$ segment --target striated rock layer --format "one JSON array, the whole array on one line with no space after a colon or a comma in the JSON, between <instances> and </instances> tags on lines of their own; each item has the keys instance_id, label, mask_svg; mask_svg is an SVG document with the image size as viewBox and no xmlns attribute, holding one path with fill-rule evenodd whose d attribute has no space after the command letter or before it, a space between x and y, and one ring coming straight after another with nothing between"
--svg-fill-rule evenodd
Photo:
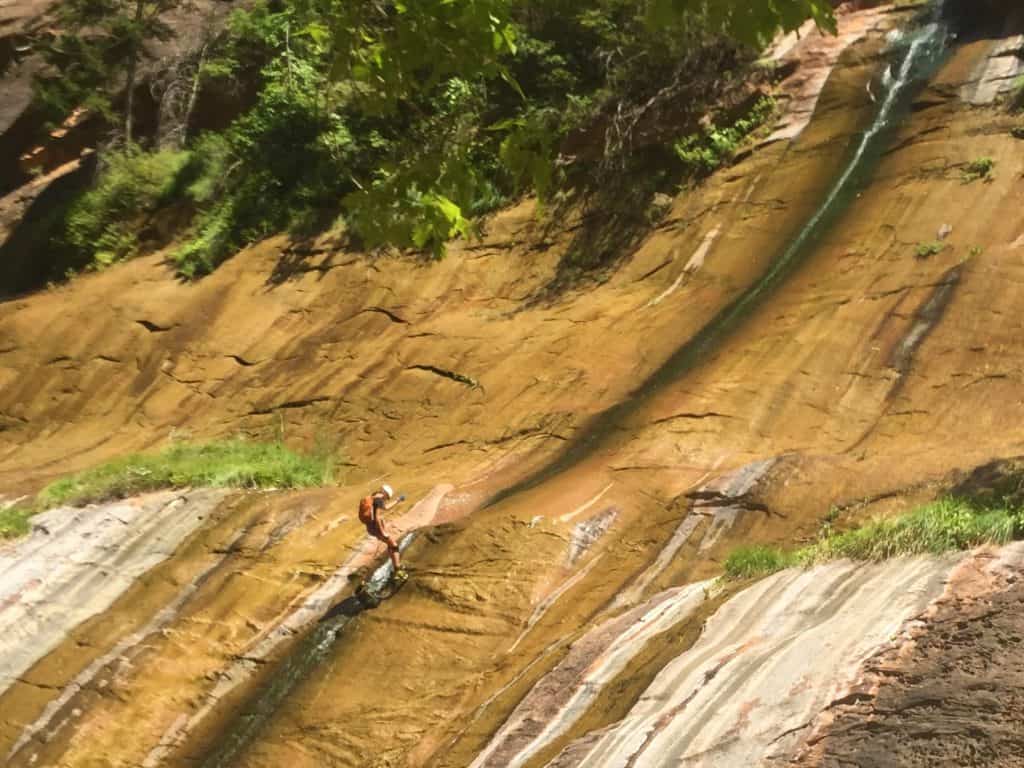
<instances>
[{"instance_id":1,"label":"striated rock layer","mask_svg":"<svg viewBox=\"0 0 1024 768\"><path fill-rule=\"evenodd\" d=\"M1007 567L1005 556L994 562L965 563L978 566L973 574L966 566L940 603L929 613L924 630L913 633L909 642L885 651L868 662L861 688L865 692L834 703L825 724L791 764L802 766L875 766L889 763L905 765L1019 766L1024 742L1019 725L1024 706L1024 583L1021 579L1018 553L1015 567ZM999 589L988 589L994 576L1003 579Z\"/></svg>"},{"instance_id":2,"label":"striated rock layer","mask_svg":"<svg viewBox=\"0 0 1024 768\"><path fill-rule=\"evenodd\" d=\"M106 610L136 579L173 554L184 539L202 525L205 517L224 494L207 491L183 494L163 493L139 500L77 510L66 508L53 509L33 519L33 534L23 541L0 550L0 695L17 680L22 673L56 646L68 633L85 620Z\"/></svg>"},{"instance_id":3,"label":"striated rock layer","mask_svg":"<svg viewBox=\"0 0 1024 768\"><path fill-rule=\"evenodd\" d=\"M770 577L731 599L708 620L699 642L664 667L621 722L569 744L549 766L783 765L822 728L823 719L832 727L835 709L877 693L880 681L866 672L884 657L902 661L917 652L918 638L936 632L936 615L952 601L987 602L1024 574L1024 546L1016 545L993 556L987 553L941 560L901 560L881 565L837 564Z\"/></svg>"}]
</instances>

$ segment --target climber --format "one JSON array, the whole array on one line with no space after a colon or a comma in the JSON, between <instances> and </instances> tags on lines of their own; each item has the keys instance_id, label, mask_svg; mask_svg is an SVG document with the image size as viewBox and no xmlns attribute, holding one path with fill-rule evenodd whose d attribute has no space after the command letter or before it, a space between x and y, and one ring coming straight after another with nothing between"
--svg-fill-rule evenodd
<instances>
[{"instance_id":1,"label":"climber","mask_svg":"<svg viewBox=\"0 0 1024 768\"><path fill-rule=\"evenodd\" d=\"M407 572L401 568L399 548L396 541L389 535L388 530L379 513L383 510L390 510L405 499L404 495L394 498L394 492L391 486L384 483L379 490L360 500L358 513L359 519L366 527L368 534L381 541L387 545L394 572L392 577L396 580L404 580L407 576Z\"/></svg>"}]
</instances>

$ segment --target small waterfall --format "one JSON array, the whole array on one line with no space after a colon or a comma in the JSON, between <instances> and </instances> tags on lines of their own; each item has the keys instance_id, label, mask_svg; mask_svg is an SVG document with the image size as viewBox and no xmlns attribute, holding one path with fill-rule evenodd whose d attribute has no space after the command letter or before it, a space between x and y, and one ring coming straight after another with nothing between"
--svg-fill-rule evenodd
<instances>
[{"instance_id":1,"label":"small waterfall","mask_svg":"<svg viewBox=\"0 0 1024 768\"><path fill-rule=\"evenodd\" d=\"M699 332L680 348L626 400L598 415L567 448L561 456L534 475L496 495L487 504L493 505L508 497L533 487L588 457L598 450L606 436L612 433L659 390L674 383L703 359L708 352L739 325L744 317L766 296L779 285L812 250L812 246L831 226L855 196L861 181L873 171L885 147L889 128L901 117L910 91L933 75L944 58L950 30L944 20L946 0L940 0L931 5L915 27L890 36L890 54L894 60L882 81L880 92L873 100L879 105L874 120L861 137L849 160L815 212L791 242L773 261L760 280L712 318Z\"/></svg>"},{"instance_id":2,"label":"small waterfall","mask_svg":"<svg viewBox=\"0 0 1024 768\"><path fill-rule=\"evenodd\" d=\"M892 124L893 118L910 88L933 73L944 56L949 31L943 20L945 2L933 4L927 21L918 28L895 37L891 44L899 59L884 72L882 83L883 99L874 120L865 132L846 166L815 213L758 284L741 297L714 325L719 325L717 331L704 338L700 347L701 351L732 327L734 321L740 317L766 292L775 287L807 245L824 231L823 223L829 222L849 193L859 174L863 172L869 158L881 149L879 139Z\"/></svg>"}]
</instances>

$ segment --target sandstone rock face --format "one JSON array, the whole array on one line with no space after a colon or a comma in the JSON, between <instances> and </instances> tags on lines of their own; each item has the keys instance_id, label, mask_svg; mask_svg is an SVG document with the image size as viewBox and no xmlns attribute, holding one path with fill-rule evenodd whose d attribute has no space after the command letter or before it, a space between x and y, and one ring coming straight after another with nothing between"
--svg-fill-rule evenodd
<instances>
[{"instance_id":1,"label":"sandstone rock face","mask_svg":"<svg viewBox=\"0 0 1024 768\"><path fill-rule=\"evenodd\" d=\"M297 446L336 441L345 456L345 475L335 487L299 492L162 496L48 516L33 537L2 552L0 627L35 621L30 641L5 632L0 753L10 766L383 766L614 765L877 764L883 747L903 764L1013 765L1020 549L864 566L840 563L723 589L716 581L725 555L740 542L795 543L813 539L827 515L844 526L932 498L985 464L1020 453L1024 223L1020 218L1024 164L1014 116L970 102L979 76L1021 30L955 43L928 82L909 84L878 126L886 80L900 75L912 11L876 7L845 14L837 41L806 36L785 54L808 67L786 85L792 107L774 140L676 200L660 226L606 282L551 298L548 289L571 232L541 230L529 201L494 218L483 241L459 244L440 264L343 252L328 239L297 244L278 237L239 254L203 282L180 284L158 254L0 305L0 493L27 494L54 477L175 437L278 436ZM354 518L357 499L383 477L411 498L396 526L415 535L405 553L413 579L375 611L361 611L351 597L352 582L383 556ZM946 751L924 738L921 702L952 736ZM965 183L963 169L979 156L996 162L991 180ZM942 231L944 248L924 259L916 251ZM1003 716L983 690L996 690L1011 702ZM1001 679L978 664L988 656L1009 670ZM993 713L980 727L964 713L974 706ZM948 647L956 673L939 661Z\"/></svg>"},{"instance_id":2,"label":"sandstone rock face","mask_svg":"<svg viewBox=\"0 0 1024 768\"><path fill-rule=\"evenodd\" d=\"M1006 568L1001 575L986 562L974 575L963 570L946 595L929 613L925 631L917 631L906 646L887 649L867 665L864 686L870 693L834 703L825 726L792 764L803 766L873 766L887 763L977 766L1011 766L1020 761L1021 734L1018 726L1024 691L1024 671L1021 667L1020 641L1024 620L1024 596L1018 567ZM986 590L994 576L1003 580L998 590ZM994 564L1005 566L1008 558L1003 554Z\"/></svg>"},{"instance_id":3,"label":"sandstone rock face","mask_svg":"<svg viewBox=\"0 0 1024 768\"><path fill-rule=\"evenodd\" d=\"M186 494L162 493L141 500L81 509L57 508L34 518L32 536L0 551L1 589L0 640L0 694L9 688L33 663L44 656L79 624L109 607L136 579L173 554L181 542L198 527L223 494L207 491Z\"/></svg>"},{"instance_id":4,"label":"sandstone rock face","mask_svg":"<svg viewBox=\"0 0 1024 768\"><path fill-rule=\"evenodd\" d=\"M569 744L549 766L786 765L799 747L844 703L871 697L880 681L865 682L865 665L873 665L882 653L894 659L914 652L914 636L930 630L928 614L953 598L983 601L1006 588L1006 578L1020 578L1024 547L1017 545L995 556L979 555L953 565L947 560L905 560L878 566L856 566L844 563L770 577L727 602L708 621L698 643L667 665L640 697L626 717L612 727ZM906 749L906 758L917 759L913 749ZM1009 681L1007 687L1019 689L1019 682Z\"/></svg>"}]
</instances>

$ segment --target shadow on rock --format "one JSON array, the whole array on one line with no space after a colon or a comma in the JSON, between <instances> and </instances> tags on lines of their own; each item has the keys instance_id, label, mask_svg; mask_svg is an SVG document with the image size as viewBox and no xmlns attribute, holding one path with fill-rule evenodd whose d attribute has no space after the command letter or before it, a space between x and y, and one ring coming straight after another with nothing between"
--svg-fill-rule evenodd
<instances>
[{"instance_id":1,"label":"shadow on rock","mask_svg":"<svg viewBox=\"0 0 1024 768\"><path fill-rule=\"evenodd\" d=\"M343 600L328 611L320 620L321 625L341 618L353 618L363 611L369 609L354 595Z\"/></svg>"},{"instance_id":2,"label":"shadow on rock","mask_svg":"<svg viewBox=\"0 0 1024 768\"><path fill-rule=\"evenodd\" d=\"M949 494L954 497L969 498L983 504L995 505L1024 503L1024 457L1014 457L995 460L975 468L949 490Z\"/></svg>"}]
</instances>

